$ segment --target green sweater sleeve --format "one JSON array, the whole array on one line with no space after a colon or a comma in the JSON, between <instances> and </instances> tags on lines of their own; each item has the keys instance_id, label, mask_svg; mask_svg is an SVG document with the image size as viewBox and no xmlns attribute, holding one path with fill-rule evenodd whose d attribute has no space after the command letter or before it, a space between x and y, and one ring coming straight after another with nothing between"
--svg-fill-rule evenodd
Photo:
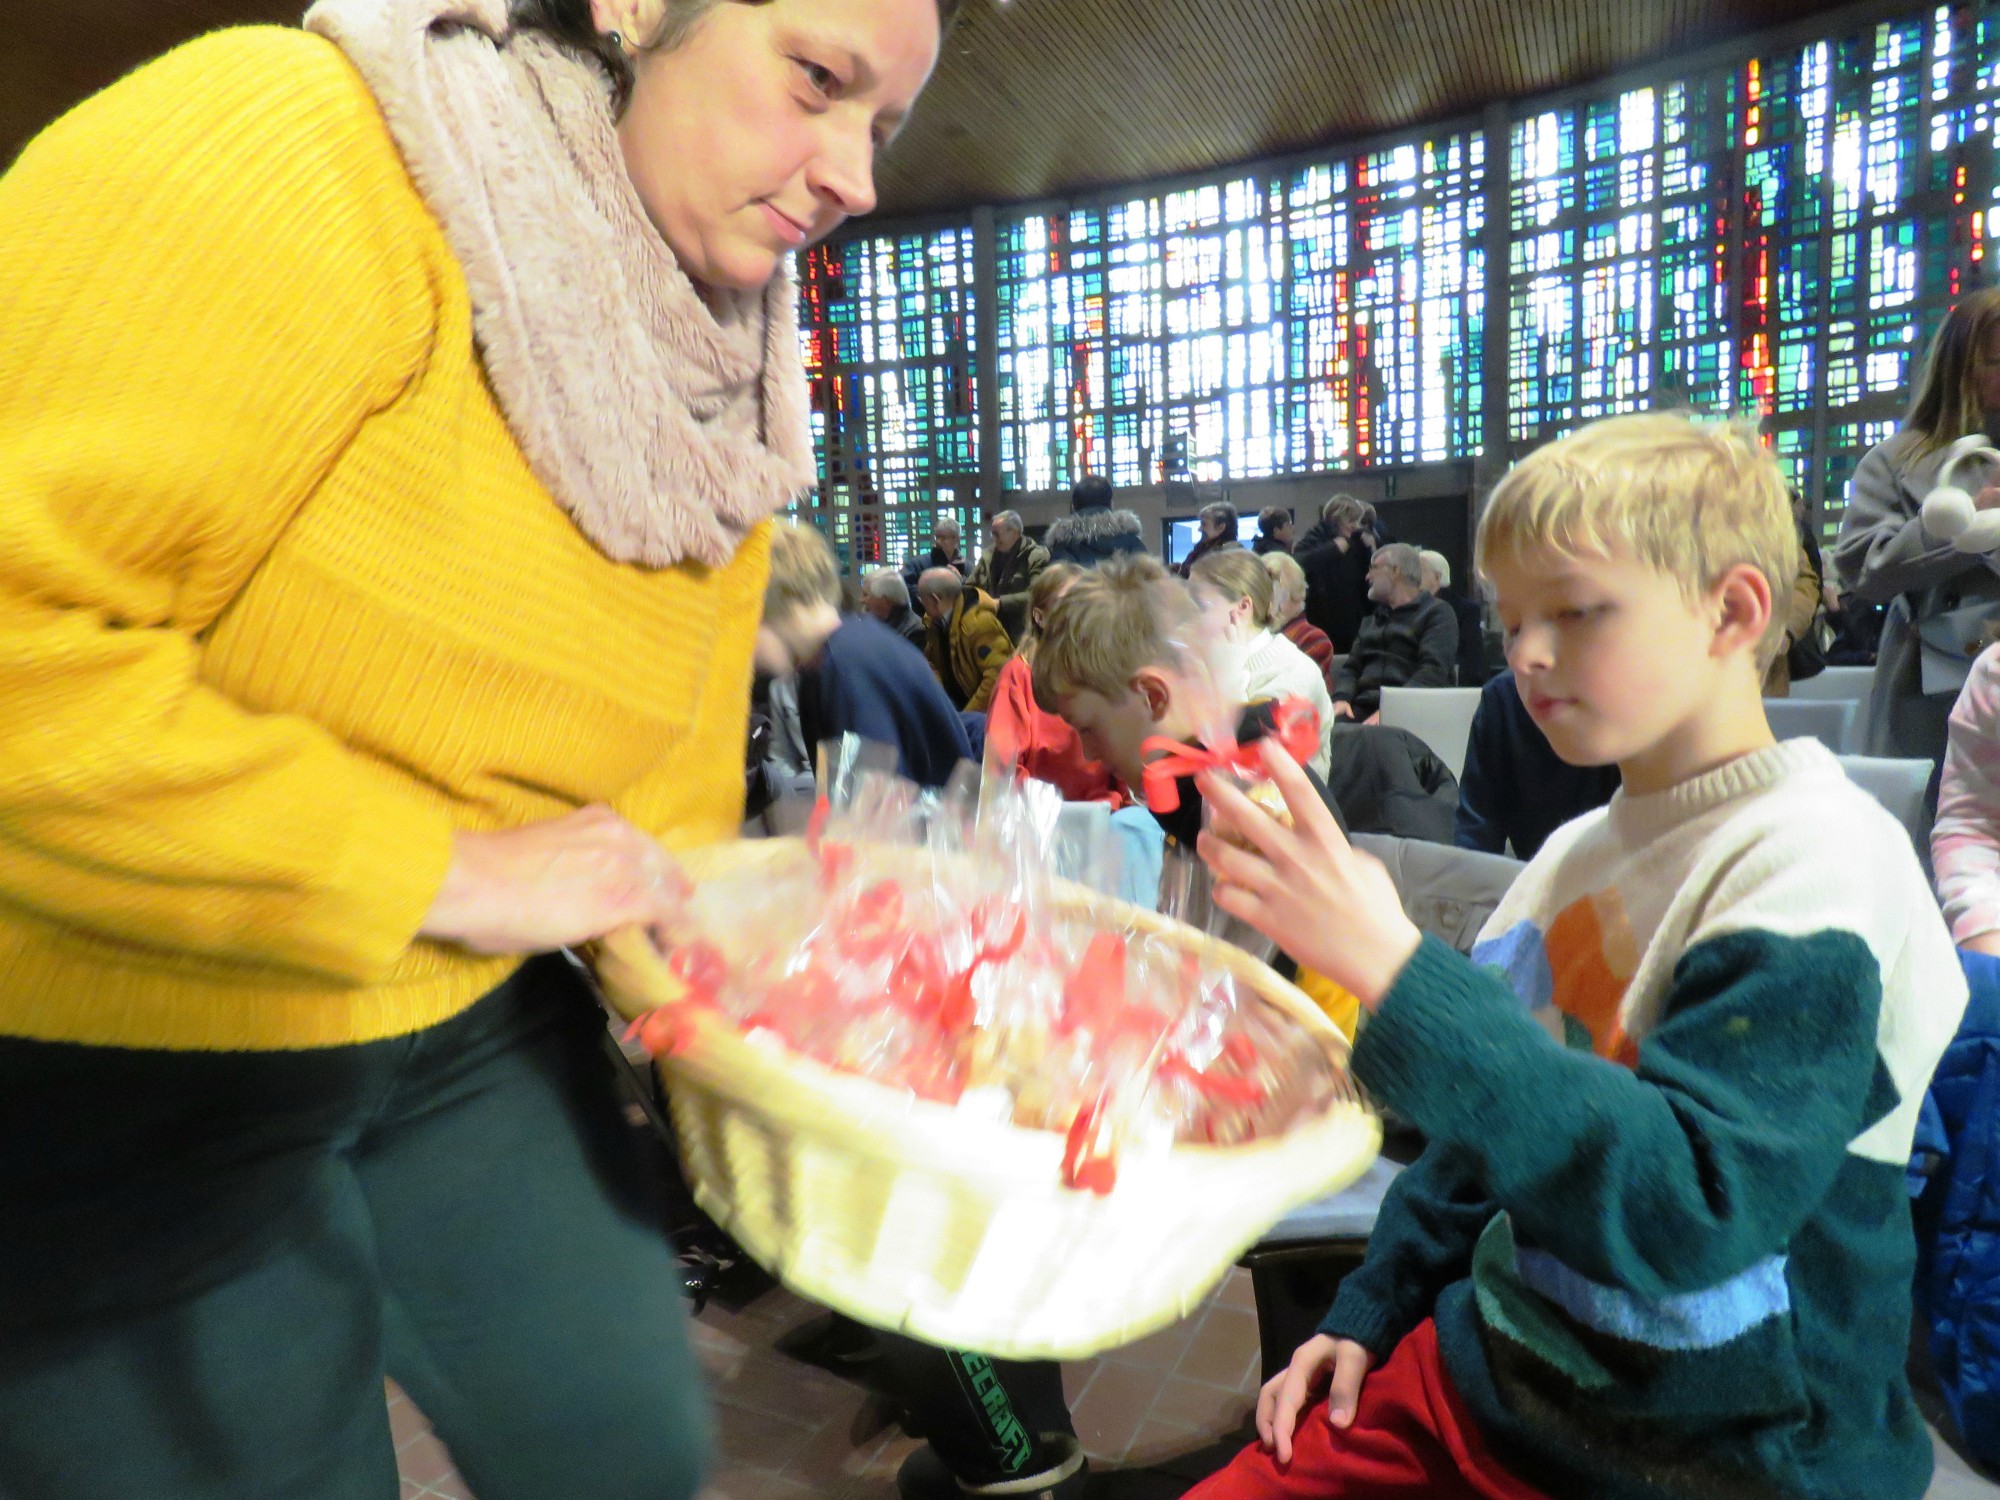
<instances>
[{"instance_id":1,"label":"green sweater sleeve","mask_svg":"<svg viewBox=\"0 0 2000 1500\"><path fill-rule=\"evenodd\" d=\"M1477 1178L1473 1156L1449 1144L1433 1143L1389 1185L1363 1264L1344 1279L1319 1332L1360 1343L1381 1360L1427 1316L1443 1289L1468 1275L1473 1248L1495 1208Z\"/></svg>"},{"instance_id":2,"label":"green sweater sleeve","mask_svg":"<svg viewBox=\"0 0 2000 1500\"><path fill-rule=\"evenodd\" d=\"M1696 942L1677 963L1660 1024L1641 1043L1632 1069L1556 1043L1501 980L1427 937L1361 1033L1354 1053L1354 1073L1382 1101L1412 1119L1434 1144L1460 1153L1524 1240L1546 1249L1586 1277L1652 1298L1712 1286L1782 1249L1827 1191L1853 1137L1896 1103L1896 1091L1876 1052L1881 985L1876 959L1860 936L1837 929L1790 937L1750 928Z\"/></svg>"}]
</instances>

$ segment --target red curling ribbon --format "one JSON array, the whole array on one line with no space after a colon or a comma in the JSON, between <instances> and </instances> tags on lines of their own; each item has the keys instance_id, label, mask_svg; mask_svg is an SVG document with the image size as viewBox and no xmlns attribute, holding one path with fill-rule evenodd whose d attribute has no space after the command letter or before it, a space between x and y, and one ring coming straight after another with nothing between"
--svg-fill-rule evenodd
<instances>
[{"instance_id":1,"label":"red curling ribbon","mask_svg":"<svg viewBox=\"0 0 2000 1500\"><path fill-rule=\"evenodd\" d=\"M1101 1118L1104 1112L1105 1098L1101 1095L1080 1109L1067 1132L1061 1167L1061 1181L1069 1188L1093 1192L1100 1196L1108 1195L1116 1182L1116 1160L1099 1139Z\"/></svg>"},{"instance_id":2,"label":"red curling ribbon","mask_svg":"<svg viewBox=\"0 0 2000 1500\"><path fill-rule=\"evenodd\" d=\"M693 1043L694 1033L690 1018L690 1010L707 1007L677 1004L657 1007L645 1013L630 1024L624 1034L625 1041L636 1039L649 1056L656 1058L664 1055L677 1056L686 1052Z\"/></svg>"},{"instance_id":3,"label":"red curling ribbon","mask_svg":"<svg viewBox=\"0 0 2000 1500\"><path fill-rule=\"evenodd\" d=\"M1246 1036L1238 1032L1227 1035L1223 1042L1223 1054L1243 1069L1251 1068L1259 1059L1254 1043Z\"/></svg>"},{"instance_id":4,"label":"red curling ribbon","mask_svg":"<svg viewBox=\"0 0 2000 1500\"><path fill-rule=\"evenodd\" d=\"M1142 788L1147 807L1155 813L1175 813L1180 805L1179 780L1212 770L1227 772L1244 779L1263 779L1265 772L1256 742L1245 744L1232 739L1211 747L1198 746L1156 735L1141 742L1142 754L1157 754L1142 770ZM1274 738L1297 763L1305 764L1319 749L1318 712L1303 698L1289 697L1278 701L1273 710L1271 728L1266 738Z\"/></svg>"},{"instance_id":5,"label":"red curling ribbon","mask_svg":"<svg viewBox=\"0 0 2000 1500\"><path fill-rule=\"evenodd\" d=\"M1027 938L1027 915L1020 906L997 897L988 897L977 903L971 913L972 927L978 955L971 966L1005 963L1021 949Z\"/></svg>"},{"instance_id":6,"label":"red curling ribbon","mask_svg":"<svg viewBox=\"0 0 2000 1500\"><path fill-rule=\"evenodd\" d=\"M1158 1069L1159 1077L1183 1079L1206 1097L1216 1101L1253 1107L1264 1102L1265 1090L1257 1080L1241 1076L1234 1076L1198 1070L1180 1051L1171 1051L1162 1061Z\"/></svg>"},{"instance_id":7,"label":"red curling ribbon","mask_svg":"<svg viewBox=\"0 0 2000 1500\"><path fill-rule=\"evenodd\" d=\"M854 897L847 910L845 922L835 935L836 947L841 954L864 967L878 960L895 956L909 939L904 925L906 916L903 892L896 881L885 879L867 888Z\"/></svg>"},{"instance_id":8,"label":"red curling ribbon","mask_svg":"<svg viewBox=\"0 0 2000 1500\"><path fill-rule=\"evenodd\" d=\"M707 942L698 941L677 947L668 958L668 969L684 986L684 1002L713 1003L719 996L729 977L728 963L719 949Z\"/></svg>"},{"instance_id":9,"label":"red curling ribbon","mask_svg":"<svg viewBox=\"0 0 2000 1500\"><path fill-rule=\"evenodd\" d=\"M1058 1035L1067 1035L1082 1026L1095 1026L1100 1018L1126 1009L1126 944L1122 934L1101 931L1094 934L1082 958L1064 981L1062 1010L1057 1023Z\"/></svg>"},{"instance_id":10,"label":"red curling ribbon","mask_svg":"<svg viewBox=\"0 0 2000 1500\"><path fill-rule=\"evenodd\" d=\"M862 891L853 904L853 916L858 924L872 931L880 931L894 928L902 923L905 913L904 896L900 887L894 880L884 879Z\"/></svg>"},{"instance_id":11,"label":"red curling ribbon","mask_svg":"<svg viewBox=\"0 0 2000 1500\"><path fill-rule=\"evenodd\" d=\"M819 864L820 882L822 890L831 890L839 884L852 865L854 852L851 845L838 842L825 842L823 836L831 816L830 800L823 793L815 801L804 835L808 852Z\"/></svg>"}]
</instances>

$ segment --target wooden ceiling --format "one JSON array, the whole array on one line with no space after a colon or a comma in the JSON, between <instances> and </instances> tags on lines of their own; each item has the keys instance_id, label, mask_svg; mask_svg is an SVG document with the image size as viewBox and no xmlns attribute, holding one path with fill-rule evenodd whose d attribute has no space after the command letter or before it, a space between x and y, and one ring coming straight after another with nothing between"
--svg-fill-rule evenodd
<instances>
[{"instance_id":1,"label":"wooden ceiling","mask_svg":"<svg viewBox=\"0 0 2000 1500\"><path fill-rule=\"evenodd\" d=\"M1468 113L1493 100L1550 90L1829 9L1821 0L970 0L916 116L881 168L881 212L908 214L1038 198L1198 170ZM303 12L302 0L72 0L12 6L0 50L0 162L9 161L29 136L68 106L144 59L208 28L248 21L290 21Z\"/></svg>"}]
</instances>

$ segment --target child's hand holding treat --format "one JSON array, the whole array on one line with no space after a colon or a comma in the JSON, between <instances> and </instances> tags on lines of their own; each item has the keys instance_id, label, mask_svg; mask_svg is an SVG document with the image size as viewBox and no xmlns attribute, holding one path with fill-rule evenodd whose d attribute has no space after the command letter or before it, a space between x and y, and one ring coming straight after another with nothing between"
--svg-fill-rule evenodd
<instances>
[{"instance_id":1,"label":"child's hand holding treat","mask_svg":"<svg viewBox=\"0 0 2000 1500\"><path fill-rule=\"evenodd\" d=\"M1291 818L1289 827L1225 778L1209 772L1199 780L1210 820L1197 848L1214 875L1214 904L1267 935L1297 961L1343 986L1372 1011L1419 946L1421 934L1405 913L1391 877L1379 861L1352 848L1303 771L1278 743L1266 742L1259 747L1267 774L1282 795Z\"/></svg>"}]
</instances>

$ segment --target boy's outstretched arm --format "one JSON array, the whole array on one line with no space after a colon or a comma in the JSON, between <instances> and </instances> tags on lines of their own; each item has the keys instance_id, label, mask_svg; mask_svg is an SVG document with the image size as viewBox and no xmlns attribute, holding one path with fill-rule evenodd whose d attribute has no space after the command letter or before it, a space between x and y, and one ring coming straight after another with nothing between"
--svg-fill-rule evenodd
<instances>
[{"instance_id":1,"label":"boy's outstretched arm","mask_svg":"<svg viewBox=\"0 0 2000 1500\"><path fill-rule=\"evenodd\" d=\"M1217 874L1215 901L1357 995L1368 1011L1354 1057L1357 1077L1381 1099L1413 1120L1434 1143L1459 1151L1522 1236L1586 1277L1654 1297L1716 1285L1781 1249L1825 1193L1856 1134L1895 1105L1899 1092L1877 1060L1878 966L1864 939L1837 926L1800 937L1747 929L1697 942L1678 964L1660 1025L1640 1044L1631 1069L1556 1043L1502 980L1416 932L1385 870L1351 848L1304 797L1294 798L1297 771L1267 759L1295 818L1288 830L1227 786L1204 787L1215 826L1239 844L1204 833L1201 850ZM1809 866L1792 878L1822 881Z\"/></svg>"}]
</instances>

